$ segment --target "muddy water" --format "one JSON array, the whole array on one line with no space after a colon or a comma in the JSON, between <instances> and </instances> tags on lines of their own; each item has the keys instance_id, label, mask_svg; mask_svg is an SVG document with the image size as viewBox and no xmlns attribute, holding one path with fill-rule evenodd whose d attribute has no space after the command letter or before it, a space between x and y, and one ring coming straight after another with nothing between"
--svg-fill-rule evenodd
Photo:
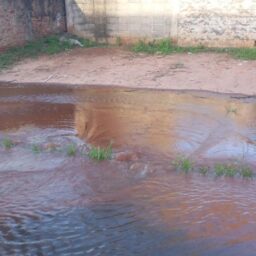
<instances>
[{"instance_id":1,"label":"muddy water","mask_svg":"<svg viewBox=\"0 0 256 256\"><path fill-rule=\"evenodd\" d=\"M0 146L0 255L168 255L251 256L256 254L256 184L255 179L205 177L195 173L185 174L177 172L170 167L170 160L178 154L183 154L202 162L226 160L247 162L254 168L255 164L256 118L256 99L195 93L93 88L82 89L59 86L46 86L28 85L24 86L2 85L0 89L0 139L8 137L16 144L10 151ZM108 145L111 140L114 147L114 158L108 162L96 163L88 159L86 155L88 144L101 145ZM79 151L75 157L67 157L66 148L70 143L77 145ZM120 162L115 156L121 152L132 152L136 157ZM33 152L33 145L39 145L40 152Z\"/></svg>"}]
</instances>

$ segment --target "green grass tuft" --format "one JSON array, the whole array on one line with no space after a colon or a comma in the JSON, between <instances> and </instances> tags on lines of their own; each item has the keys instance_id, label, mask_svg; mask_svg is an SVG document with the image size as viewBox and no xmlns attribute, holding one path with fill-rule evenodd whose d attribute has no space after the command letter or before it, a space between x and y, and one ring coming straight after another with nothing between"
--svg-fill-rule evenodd
<instances>
[{"instance_id":1,"label":"green grass tuft","mask_svg":"<svg viewBox=\"0 0 256 256\"><path fill-rule=\"evenodd\" d=\"M232 56L237 59L250 60L256 60L256 48L231 48L227 49L227 52Z\"/></svg>"},{"instance_id":2,"label":"green grass tuft","mask_svg":"<svg viewBox=\"0 0 256 256\"><path fill-rule=\"evenodd\" d=\"M7 68L12 65L26 58L36 57L40 55L45 54L50 55L58 53L77 47L78 46L73 44L68 40L60 40L60 36L54 35L50 36L29 42L23 46L15 47L9 49L1 53L0 54L0 70ZM238 59L251 60L256 60L256 48L208 48L203 46L187 47L181 47L176 45L169 39L162 39L160 40L155 40L151 42L140 41L132 46L132 50L136 52L140 52L152 54L164 54L164 55L176 53L197 53L204 52L225 53L229 54L233 57ZM105 46L89 39L84 39L73 36L72 35L72 39L76 39L82 44L84 48L100 46ZM121 38L117 36L116 41L116 45L119 46L122 44Z\"/></svg>"},{"instance_id":3,"label":"green grass tuft","mask_svg":"<svg viewBox=\"0 0 256 256\"><path fill-rule=\"evenodd\" d=\"M225 176L229 177L233 177L238 173L238 169L234 166L227 166L226 169Z\"/></svg>"},{"instance_id":4,"label":"green grass tuft","mask_svg":"<svg viewBox=\"0 0 256 256\"><path fill-rule=\"evenodd\" d=\"M182 171L186 173L190 172L191 171L196 171L202 175L205 176L214 172L215 176L218 177L224 176L225 177L235 177L252 178L254 177L254 173L250 167L242 163L236 162L236 161L232 163L217 163L213 166L215 167L204 165L195 165L193 161L192 161L188 158L182 156L178 156L172 163L172 164L177 171Z\"/></svg>"},{"instance_id":5,"label":"green grass tuft","mask_svg":"<svg viewBox=\"0 0 256 256\"><path fill-rule=\"evenodd\" d=\"M107 160L111 159L112 155L112 144L111 144L106 148L96 147L92 147L89 152L88 154L89 158L94 160L99 161Z\"/></svg>"},{"instance_id":6,"label":"green grass tuft","mask_svg":"<svg viewBox=\"0 0 256 256\"><path fill-rule=\"evenodd\" d=\"M160 40L155 40L151 42L140 41L132 46L132 50L136 52L140 52L152 54L158 53L168 55L166 54L180 53L191 52L193 53L202 52L206 50L206 48L202 46L194 47L180 47L172 43L173 42L169 39L164 39Z\"/></svg>"},{"instance_id":7,"label":"green grass tuft","mask_svg":"<svg viewBox=\"0 0 256 256\"><path fill-rule=\"evenodd\" d=\"M116 36L115 45L119 47L122 46L122 41L121 37L118 36L117 38Z\"/></svg>"},{"instance_id":8,"label":"green grass tuft","mask_svg":"<svg viewBox=\"0 0 256 256\"><path fill-rule=\"evenodd\" d=\"M60 40L60 36L54 35L29 42L23 46L15 47L9 49L1 53L0 54L0 70L8 67L26 58L31 58L36 57L43 54L50 55L58 53L77 47L77 46L73 44L67 40ZM96 42L87 39L83 39L77 38L78 41L83 44L84 48L96 46Z\"/></svg>"},{"instance_id":9,"label":"green grass tuft","mask_svg":"<svg viewBox=\"0 0 256 256\"><path fill-rule=\"evenodd\" d=\"M103 44L100 44L95 41L94 41L87 39L81 38L77 38L77 40L83 44L83 48L88 48L100 46L103 46Z\"/></svg>"},{"instance_id":10,"label":"green grass tuft","mask_svg":"<svg viewBox=\"0 0 256 256\"><path fill-rule=\"evenodd\" d=\"M40 145L34 144L33 143L32 148L33 153L38 154L41 152L41 148Z\"/></svg>"},{"instance_id":11,"label":"green grass tuft","mask_svg":"<svg viewBox=\"0 0 256 256\"><path fill-rule=\"evenodd\" d=\"M173 162L173 164L176 169L177 170L181 170L185 172L186 173L187 173L192 170L193 170L193 164L191 160L187 158L183 157L177 157Z\"/></svg>"},{"instance_id":12,"label":"green grass tuft","mask_svg":"<svg viewBox=\"0 0 256 256\"><path fill-rule=\"evenodd\" d=\"M216 176L221 177L219 176L233 177L237 174L239 173L239 168L233 165L227 164L216 164L215 167L215 172Z\"/></svg>"},{"instance_id":13,"label":"green grass tuft","mask_svg":"<svg viewBox=\"0 0 256 256\"><path fill-rule=\"evenodd\" d=\"M221 53L225 53L230 55L235 58L239 59L248 60L256 60L256 48L210 48L202 46L187 47L183 47L175 45L170 39L162 39L160 40L155 40L151 42L140 41L133 45L132 50L135 52L139 53L139 52L151 54L155 54L157 53L167 55L167 54L182 53L199 53L206 52Z\"/></svg>"},{"instance_id":14,"label":"green grass tuft","mask_svg":"<svg viewBox=\"0 0 256 256\"><path fill-rule=\"evenodd\" d=\"M77 148L75 144L69 144L67 147L67 155L71 157L76 155L77 153Z\"/></svg>"},{"instance_id":15,"label":"green grass tuft","mask_svg":"<svg viewBox=\"0 0 256 256\"><path fill-rule=\"evenodd\" d=\"M4 138L2 142L3 147L7 150L10 149L15 146L14 142L10 139L8 138Z\"/></svg>"},{"instance_id":16,"label":"green grass tuft","mask_svg":"<svg viewBox=\"0 0 256 256\"><path fill-rule=\"evenodd\" d=\"M219 177L224 175L225 173L225 166L222 164L216 164L214 169L215 171L216 176L218 176Z\"/></svg>"},{"instance_id":17,"label":"green grass tuft","mask_svg":"<svg viewBox=\"0 0 256 256\"><path fill-rule=\"evenodd\" d=\"M200 167L199 168L199 173L203 175L207 175L210 169L208 166L202 166Z\"/></svg>"},{"instance_id":18,"label":"green grass tuft","mask_svg":"<svg viewBox=\"0 0 256 256\"><path fill-rule=\"evenodd\" d=\"M231 114L231 113L235 115L239 114L238 113L238 109L236 107L232 106L227 106L226 108L226 112L227 114Z\"/></svg>"},{"instance_id":19,"label":"green grass tuft","mask_svg":"<svg viewBox=\"0 0 256 256\"><path fill-rule=\"evenodd\" d=\"M242 166L240 171L240 175L244 178L253 178L253 171L247 166Z\"/></svg>"}]
</instances>

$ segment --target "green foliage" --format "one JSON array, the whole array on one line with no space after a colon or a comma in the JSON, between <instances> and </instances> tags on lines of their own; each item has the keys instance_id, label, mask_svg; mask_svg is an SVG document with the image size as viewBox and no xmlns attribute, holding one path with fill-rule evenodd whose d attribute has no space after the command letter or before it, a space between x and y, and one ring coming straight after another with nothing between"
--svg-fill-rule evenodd
<instances>
[{"instance_id":1,"label":"green foliage","mask_svg":"<svg viewBox=\"0 0 256 256\"><path fill-rule=\"evenodd\" d=\"M115 42L116 46L120 46L118 47L122 46L122 41L121 37L117 36L119 37L116 37L116 44Z\"/></svg>"},{"instance_id":2,"label":"green foliage","mask_svg":"<svg viewBox=\"0 0 256 256\"><path fill-rule=\"evenodd\" d=\"M230 177L234 177L238 172L239 174L239 170L234 166L228 165L230 166L226 166L225 175L225 176Z\"/></svg>"},{"instance_id":3,"label":"green foliage","mask_svg":"<svg viewBox=\"0 0 256 256\"><path fill-rule=\"evenodd\" d=\"M176 45L169 39L164 39L160 40L155 40L151 42L140 41L137 43L133 45L132 50L136 52L141 52L146 53L153 54L157 53L162 54L185 53L198 53L205 52L222 53L226 53L237 59L252 60L256 60L256 48L208 48L203 46L187 47L181 47Z\"/></svg>"},{"instance_id":4,"label":"green foliage","mask_svg":"<svg viewBox=\"0 0 256 256\"><path fill-rule=\"evenodd\" d=\"M244 178L252 178L253 176L253 171L247 166L242 166L240 171L240 175Z\"/></svg>"},{"instance_id":5,"label":"green foliage","mask_svg":"<svg viewBox=\"0 0 256 256\"><path fill-rule=\"evenodd\" d=\"M39 154L41 151L41 149L40 145L34 144L32 146L32 150L35 154Z\"/></svg>"},{"instance_id":6,"label":"green foliage","mask_svg":"<svg viewBox=\"0 0 256 256\"><path fill-rule=\"evenodd\" d=\"M210 168L207 166L203 166L199 167L199 173L203 175L205 175L209 172Z\"/></svg>"},{"instance_id":7,"label":"green foliage","mask_svg":"<svg viewBox=\"0 0 256 256\"><path fill-rule=\"evenodd\" d=\"M29 42L23 46L15 47L9 49L1 53L0 54L0 70L6 68L23 59L30 57L36 57L43 54L50 55L58 53L77 47L77 46L73 44L67 40L60 40L60 36L54 35ZM96 46L96 43L87 39L83 39L77 38L82 43L85 48L92 47Z\"/></svg>"},{"instance_id":8,"label":"green foliage","mask_svg":"<svg viewBox=\"0 0 256 256\"><path fill-rule=\"evenodd\" d=\"M191 160L187 158L183 157L177 157L173 162L173 164L176 169L177 170L181 170L187 173L188 172L192 170L193 168L193 164Z\"/></svg>"},{"instance_id":9,"label":"green foliage","mask_svg":"<svg viewBox=\"0 0 256 256\"><path fill-rule=\"evenodd\" d=\"M133 51L138 52L142 52L152 54L156 53L165 54L179 53L190 52L195 52L193 53L205 51L205 47L201 46L195 47L180 47L172 43L173 42L169 39L163 39L161 40L155 40L151 42L140 41L133 46L132 49Z\"/></svg>"},{"instance_id":10,"label":"green foliage","mask_svg":"<svg viewBox=\"0 0 256 256\"><path fill-rule=\"evenodd\" d=\"M9 49L1 53L0 54L0 70L6 68L23 59L30 57L36 57L40 55L45 54L50 55L58 53L77 47L78 46L73 44L67 40L60 40L60 36L54 35L29 42L23 46L15 47ZM250 60L256 60L256 48L207 48L202 46L190 47L180 47L176 45L169 39L163 39L161 40L155 40L151 42L140 41L132 46L132 50L136 52L142 52L152 54L158 53L161 54L186 53L190 52L191 53L210 52L221 53L225 53L229 54L235 58L239 59ZM100 46L104 46L92 40L86 39L77 38L73 36L73 38L78 40L82 44L84 48ZM120 37L116 37L116 45L119 46L122 44Z\"/></svg>"},{"instance_id":11,"label":"green foliage","mask_svg":"<svg viewBox=\"0 0 256 256\"><path fill-rule=\"evenodd\" d=\"M238 114L238 109L236 107L232 106L228 106L227 108L226 106L226 110L227 114L231 114L232 113L236 115Z\"/></svg>"},{"instance_id":12,"label":"green foliage","mask_svg":"<svg viewBox=\"0 0 256 256\"><path fill-rule=\"evenodd\" d=\"M216 164L214 169L215 171L216 176L219 176L217 177L222 176L225 174L225 166L221 164Z\"/></svg>"},{"instance_id":13,"label":"green foliage","mask_svg":"<svg viewBox=\"0 0 256 256\"><path fill-rule=\"evenodd\" d=\"M243 164L239 164L238 162L232 163L216 163L212 169L210 166L194 166L194 163L189 159L185 157L179 156L172 163L176 170L181 171L187 173L194 170L199 172L200 174L206 176L204 175L210 174L211 171L214 171L215 176L220 177L222 176L227 177L236 177L234 176L240 177L238 176L245 178L253 178L254 175L252 170L248 166Z\"/></svg>"},{"instance_id":14,"label":"green foliage","mask_svg":"<svg viewBox=\"0 0 256 256\"><path fill-rule=\"evenodd\" d=\"M77 153L77 148L75 144L69 144L67 147L67 155L71 157L76 155Z\"/></svg>"},{"instance_id":15,"label":"green foliage","mask_svg":"<svg viewBox=\"0 0 256 256\"><path fill-rule=\"evenodd\" d=\"M256 60L256 48L229 48L227 51L229 54L235 58L239 59L248 60Z\"/></svg>"},{"instance_id":16,"label":"green foliage","mask_svg":"<svg viewBox=\"0 0 256 256\"><path fill-rule=\"evenodd\" d=\"M15 146L14 142L10 139L8 138L4 138L2 142L3 147L7 150L10 149Z\"/></svg>"},{"instance_id":17,"label":"green foliage","mask_svg":"<svg viewBox=\"0 0 256 256\"><path fill-rule=\"evenodd\" d=\"M97 46L101 46L103 45L99 44L95 41L94 41L87 39L82 38L78 38L78 40L82 43L84 48L96 47Z\"/></svg>"},{"instance_id":18,"label":"green foliage","mask_svg":"<svg viewBox=\"0 0 256 256\"><path fill-rule=\"evenodd\" d=\"M220 164L220 163L215 165L215 172L216 176L220 176L233 177L239 173L239 167L234 165L228 164Z\"/></svg>"},{"instance_id":19,"label":"green foliage","mask_svg":"<svg viewBox=\"0 0 256 256\"><path fill-rule=\"evenodd\" d=\"M111 159L112 155L112 144L111 144L106 148L96 147L92 147L90 150L88 154L89 158L97 161L101 161Z\"/></svg>"}]
</instances>

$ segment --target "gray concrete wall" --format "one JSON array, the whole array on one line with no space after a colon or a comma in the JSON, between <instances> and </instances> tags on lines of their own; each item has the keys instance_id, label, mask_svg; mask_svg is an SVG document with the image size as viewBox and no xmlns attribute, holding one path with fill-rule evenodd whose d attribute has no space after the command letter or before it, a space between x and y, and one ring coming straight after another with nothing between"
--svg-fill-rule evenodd
<instances>
[{"instance_id":1,"label":"gray concrete wall","mask_svg":"<svg viewBox=\"0 0 256 256\"><path fill-rule=\"evenodd\" d=\"M119 37L127 41L132 41L140 39L144 39L171 38L180 45L188 45L225 46L254 46L256 39L256 0L162 0L66 0L67 18L68 31L84 37L95 38L101 40L107 40L112 41Z\"/></svg>"},{"instance_id":2,"label":"gray concrete wall","mask_svg":"<svg viewBox=\"0 0 256 256\"><path fill-rule=\"evenodd\" d=\"M179 42L182 44L201 44L209 46L254 46L256 38L256 0L179 0L179 24L178 28L179 32Z\"/></svg>"},{"instance_id":3,"label":"gray concrete wall","mask_svg":"<svg viewBox=\"0 0 256 256\"><path fill-rule=\"evenodd\" d=\"M66 31L66 25L65 0L0 0L0 48L5 48L24 43L26 41L42 36L55 33Z\"/></svg>"}]
</instances>

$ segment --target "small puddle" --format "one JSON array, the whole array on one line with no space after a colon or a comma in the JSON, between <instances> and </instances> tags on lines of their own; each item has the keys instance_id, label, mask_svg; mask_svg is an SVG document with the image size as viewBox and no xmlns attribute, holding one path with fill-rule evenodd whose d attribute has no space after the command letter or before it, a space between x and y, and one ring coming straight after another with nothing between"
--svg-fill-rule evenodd
<instances>
[{"instance_id":1,"label":"small puddle","mask_svg":"<svg viewBox=\"0 0 256 256\"><path fill-rule=\"evenodd\" d=\"M248 165L254 172L256 164L256 98L211 94L204 92L183 92L105 88L34 85L1 85L0 90L0 137L1 143L8 138L15 145L9 149L0 146L0 247L1 255L198 255L220 256L235 255L252 256L256 249L256 212L255 191L256 179L230 178L201 175L197 172L184 173L175 171L172 167L171 161L181 155L191 158L194 163L211 165L218 162L241 163ZM88 158L87 154L89 145L108 146L112 142L114 155L112 160L96 163ZM71 144L77 147L76 156L68 156L68 148Z\"/></svg>"}]
</instances>

